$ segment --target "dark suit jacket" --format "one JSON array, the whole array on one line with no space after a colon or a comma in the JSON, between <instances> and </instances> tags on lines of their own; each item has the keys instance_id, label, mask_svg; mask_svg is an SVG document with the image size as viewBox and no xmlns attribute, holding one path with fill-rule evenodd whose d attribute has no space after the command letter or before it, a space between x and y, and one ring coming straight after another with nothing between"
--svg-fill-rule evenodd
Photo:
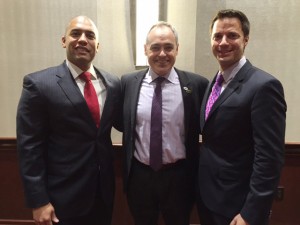
<instances>
[{"instance_id":1,"label":"dark suit jacket","mask_svg":"<svg viewBox=\"0 0 300 225\"><path fill-rule=\"evenodd\" d=\"M206 205L213 211L231 218L240 213L252 225L259 225L267 218L272 203L274 192L278 184L284 159L284 144L286 109L283 88L280 82L269 74L252 66L248 60L218 99L212 108L210 114L205 123L205 106L212 87L213 82L209 85L202 103L201 116L201 125L203 141L200 153L199 182L201 197Z\"/></svg>"},{"instance_id":2,"label":"dark suit jacket","mask_svg":"<svg viewBox=\"0 0 300 225\"><path fill-rule=\"evenodd\" d=\"M200 128L199 124L200 120L200 106L208 81L207 79L199 75L175 69L178 75L181 86L184 106L184 112L185 138L186 156L192 171L197 171L196 166L197 166L199 151L199 136ZM142 81L148 70L140 71L125 75L121 77L121 81L123 101L123 147L125 155L124 159L124 188L126 188L132 160L135 149L135 135L136 117L137 105Z\"/></svg>"},{"instance_id":3,"label":"dark suit jacket","mask_svg":"<svg viewBox=\"0 0 300 225\"><path fill-rule=\"evenodd\" d=\"M65 63L61 65L30 74L24 77L23 90L18 107L17 118L17 142L20 161L20 169L25 191L26 200L28 207L35 208L51 202L54 206L58 218L64 218L80 215L90 208L94 201L97 190L98 176L100 171L100 179L101 193L109 209L112 209L114 193L113 150L110 136L111 128L115 119L120 102L120 84L119 79L95 68L97 74L103 81L107 89L107 96L102 115L99 130L95 125L84 98Z\"/></svg>"}]
</instances>

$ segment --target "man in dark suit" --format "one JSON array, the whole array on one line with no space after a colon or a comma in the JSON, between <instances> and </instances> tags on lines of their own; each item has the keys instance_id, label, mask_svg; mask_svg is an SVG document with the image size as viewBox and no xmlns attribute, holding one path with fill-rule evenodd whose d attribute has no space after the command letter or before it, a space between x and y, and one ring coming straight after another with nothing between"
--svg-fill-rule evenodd
<instances>
[{"instance_id":1,"label":"man in dark suit","mask_svg":"<svg viewBox=\"0 0 300 225\"><path fill-rule=\"evenodd\" d=\"M67 59L61 65L30 74L24 77L23 89L17 112L17 140L20 163L20 169L24 187L27 206L33 209L33 218L37 224L49 225L53 222L63 225L107 225L111 224L115 184L114 179L112 142L110 136L112 125L117 125L118 110L121 91L119 79L93 66L92 62L99 48L98 31L92 20L85 16L78 16L70 21L62 38L62 45L66 50ZM90 106L86 97L86 87L92 83L93 87L96 107L90 111ZM80 76L84 72L88 72L91 77L91 81L86 81ZM94 116L99 119L94 121Z\"/></svg>"},{"instance_id":2,"label":"man in dark suit","mask_svg":"<svg viewBox=\"0 0 300 225\"><path fill-rule=\"evenodd\" d=\"M202 103L201 114L202 146L200 152L198 202L201 225L263 225L267 223L275 191L279 181L284 159L284 145L286 110L283 88L280 82L269 74L253 66L244 56L244 51L249 39L250 24L244 13L236 10L220 10L211 23L211 41L212 51L219 63L219 74L224 77L221 83L221 93L213 105L211 96L215 96L216 85L214 85L216 78L211 82L206 92Z\"/></svg>"},{"instance_id":3,"label":"man in dark suit","mask_svg":"<svg viewBox=\"0 0 300 225\"><path fill-rule=\"evenodd\" d=\"M199 152L200 110L201 101L209 80L199 75L173 68L178 51L178 36L174 28L166 22L159 22L152 27L148 33L145 47L145 54L148 58L149 69L144 70L125 75L121 77L122 94L124 98L123 117L124 126L123 135L124 161L125 165L124 174L124 183L127 193L128 203L136 225L157 225L159 214L161 213L166 225L188 225L194 197L195 177L197 170L197 160ZM161 95L162 99L160 116L153 114L152 98ZM156 132L151 132L157 121L162 122ZM152 160L155 151L160 150L160 157ZM161 94L156 91L159 85ZM161 84L156 81L161 79ZM159 166L155 163L159 161Z\"/></svg>"}]
</instances>

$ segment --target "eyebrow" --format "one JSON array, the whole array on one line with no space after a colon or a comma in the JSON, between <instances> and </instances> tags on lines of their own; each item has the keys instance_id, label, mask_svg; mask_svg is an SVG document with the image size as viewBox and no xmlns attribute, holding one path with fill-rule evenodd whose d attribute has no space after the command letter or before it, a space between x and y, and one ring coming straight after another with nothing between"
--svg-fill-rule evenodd
<instances>
[{"instance_id":1,"label":"eyebrow","mask_svg":"<svg viewBox=\"0 0 300 225\"><path fill-rule=\"evenodd\" d=\"M69 32L77 31L90 33L95 34L95 32L91 30L87 30L78 28L75 28L73 29Z\"/></svg>"}]
</instances>

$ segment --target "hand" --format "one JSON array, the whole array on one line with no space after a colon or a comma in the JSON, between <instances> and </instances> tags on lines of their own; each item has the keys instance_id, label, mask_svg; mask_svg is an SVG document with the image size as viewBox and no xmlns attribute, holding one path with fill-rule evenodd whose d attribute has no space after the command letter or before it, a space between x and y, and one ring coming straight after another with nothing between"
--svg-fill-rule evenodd
<instances>
[{"instance_id":1,"label":"hand","mask_svg":"<svg viewBox=\"0 0 300 225\"><path fill-rule=\"evenodd\" d=\"M36 208L32 210L33 214L33 218L36 224L39 225L53 225L52 221L53 222L58 223L59 221L55 214L55 212L54 208L51 203L48 203L48 204L38 208Z\"/></svg>"},{"instance_id":2,"label":"hand","mask_svg":"<svg viewBox=\"0 0 300 225\"><path fill-rule=\"evenodd\" d=\"M245 221L239 213L238 216L237 214L231 222L230 225L251 225Z\"/></svg>"}]
</instances>

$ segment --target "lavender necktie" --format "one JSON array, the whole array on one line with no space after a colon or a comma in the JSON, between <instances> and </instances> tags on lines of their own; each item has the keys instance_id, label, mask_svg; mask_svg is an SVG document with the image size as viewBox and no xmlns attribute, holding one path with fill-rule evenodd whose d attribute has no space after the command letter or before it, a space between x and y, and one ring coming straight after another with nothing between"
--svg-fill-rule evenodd
<instances>
[{"instance_id":1,"label":"lavender necktie","mask_svg":"<svg viewBox=\"0 0 300 225\"><path fill-rule=\"evenodd\" d=\"M206 108L205 115L205 119L207 118L212 107L215 102L219 96L221 92L222 84L224 80L223 75L220 73L219 73L215 82L214 87L213 85L212 91L207 103Z\"/></svg>"},{"instance_id":2,"label":"lavender necktie","mask_svg":"<svg viewBox=\"0 0 300 225\"><path fill-rule=\"evenodd\" d=\"M154 92L152 101L151 118L150 142L150 165L152 169L156 171L160 169L162 165L162 98L161 83L166 79L162 77L158 77L155 81L156 82L156 86Z\"/></svg>"}]
</instances>

